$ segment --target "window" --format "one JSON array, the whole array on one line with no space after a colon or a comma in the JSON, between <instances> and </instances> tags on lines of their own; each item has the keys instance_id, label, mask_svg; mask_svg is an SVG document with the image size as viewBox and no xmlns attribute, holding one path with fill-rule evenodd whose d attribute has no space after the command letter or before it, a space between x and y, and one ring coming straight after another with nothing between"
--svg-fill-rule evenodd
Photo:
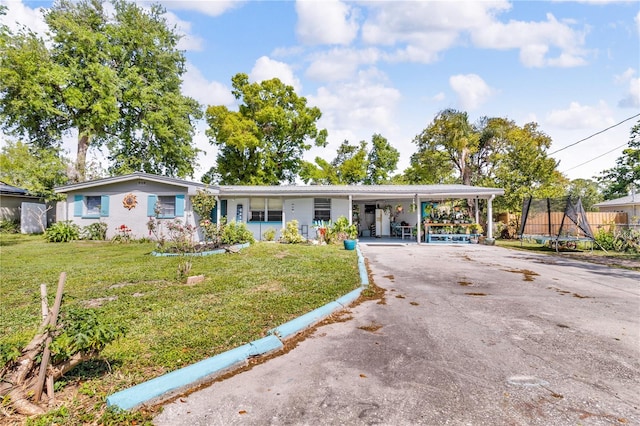
<instances>
[{"instance_id":1,"label":"window","mask_svg":"<svg viewBox=\"0 0 640 426\"><path fill-rule=\"evenodd\" d=\"M105 217L109 217L109 196L105 195L95 195L89 196L79 195L75 195L74 198L73 208L74 212L74 217L94 218Z\"/></svg>"},{"instance_id":2,"label":"window","mask_svg":"<svg viewBox=\"0 0 640 426\"><path fill-rule=\"evenodd\" d=\"M314 198L314 221L322 220L327 221L331 220L331 199L327 198Z\"/></svg>"},{"instance_id":3,"label":"window","mask_svg":"<svg viewBox=\"0 0 640 426\"><path fill-rule=\"evenodd\" d=\"M184 216L185 197L182 193L178 195L164 196L150 195L148 196L147 207L147 216L151 217L166 218L172 218Z\"/></svg>"},{"instance_id":4,"label":"window","mask_svg":"<svg viewBox=\"0 0 640 426\"><path fill-rule=\"evenodd\" d=\"M85 216L99 216L100 214L101 200L101 196L88 196L84 198L86 207L85 212Z\"/></svg>"},{"instance_id":5,"label":"window","mask_svg":"<svg viewBox=\"0 0 640 426\"><path fill-rule=\"evenodd\" d=\"M250 213L249 221L257 221L261 222L268 221L282 221L282 215L283 203L281 199L250 198Z\"/></svg>"},{"instance_id":6,"label":"window","mask_svg":"<svg viewBox=\"0 0 640 426\"><path fill-rule=\"evenodd\" d=\"M157 201L157 205L158 213L160 217L174 217L176 209L176 196L158 196Z\"/></svg>"}]
</instances>

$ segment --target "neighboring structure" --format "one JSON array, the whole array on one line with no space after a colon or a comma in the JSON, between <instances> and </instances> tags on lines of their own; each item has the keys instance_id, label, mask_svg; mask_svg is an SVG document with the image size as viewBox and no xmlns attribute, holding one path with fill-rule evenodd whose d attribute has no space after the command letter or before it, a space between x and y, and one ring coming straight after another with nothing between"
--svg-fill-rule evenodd
<instances>
[{"instance_id":1,"label":"neighboring structure","mask_svg":"<svg viewBox=\"0 0 640 426\"><path fill-rule=\"evenodd\" d=\"M21 233L42 233L47 224L47 206L41 198L36 196L30 195L27 190L13 186L0 181L0 220L15 221L19 221L21 226ZM49 218L53 221L53 215Z\"/></svg>"},{"instance_id":2,"label":"neighboring structure","mask_svg":"<svg viewBox=\"0 0 640 426\"><path fill-rule=\"evenodd\" d=\"M147 223L157 209L161 219L181 219L183 223L197 224L200 220L193 212L190 197L196 194L198 189L206 189L217 197L217 204L210 219L218 224L224 216L229 221L245 222L258 240L267 228L273 228L279 233L287 221L297 220L302 234L311 238L315 237L314 223L320 220L330 221L343 215L358 224L362 236L366 236L371 229L378 229L378 235L388 236L391 232L390 215L394 214L396 221L405 221L417 227L417 235L421 234L421 207L412 212L411 206L423 206L427 203L455 199L487 200L487 237L492 238L492 201L496 196L504 194L504 190L497 188L485 188L460 185L435 185L313 186L206 186L205 184L137 172L132 174L69 185L56 188L57 193L66 194L66 201L58 202L57 215L58 220L72 220L82 227L99 220L109 223L107 237L111 238L118 233L116 229L123 225L130 228L135 238L150 236ZM402 206L402 212L391 212L391 205ZM476 223L481 220L476 214Z\"/></svg>"},{"instance_id":3,"label":"neighboring structure","mask_svg":"<svg viewBox=\"0 0 640 426\"><path fill-rule=\"evenodd\" d=\"M633 229L640 229L640 194L636 194L634 190L629 195L616 199L605 201L594 205L594 207L598 208L600 212L619 212L626 213L627 217L627 226Z\"/></svg>"}]
</instances>

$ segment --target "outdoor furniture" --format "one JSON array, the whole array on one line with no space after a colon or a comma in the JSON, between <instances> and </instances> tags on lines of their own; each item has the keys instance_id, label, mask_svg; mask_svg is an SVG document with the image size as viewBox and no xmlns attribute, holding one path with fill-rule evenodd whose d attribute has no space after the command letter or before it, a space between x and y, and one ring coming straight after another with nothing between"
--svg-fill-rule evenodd
<instances>
[{"instance_id":1,"label":"outdoor furniture","mask_svg":"<svg viewBox=\"0 0 640 426\"><path fill-rule=\"evenodd\" d=\"M413 235L413 226L400 226L401 234L402 239L404 240L405 236L409 237L410 239Z\"/></svg>"}]
</instances>

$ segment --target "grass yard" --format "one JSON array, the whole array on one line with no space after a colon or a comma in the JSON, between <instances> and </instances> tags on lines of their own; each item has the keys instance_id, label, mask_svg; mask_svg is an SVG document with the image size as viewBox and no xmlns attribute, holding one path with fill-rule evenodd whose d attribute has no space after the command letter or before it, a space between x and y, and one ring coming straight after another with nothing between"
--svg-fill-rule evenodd
<instances>
[{"instance_id":1,"label":"grass yard","mask_svg":"<svg viewBox=\"0 0 640 426\"><path fill-rule=\"evenodd\" d=\"M205 274L205 282L189 286L177 279L178 257L152 257L153 243L116 244L108 242L79 241L68 243L46 243L41 236L29 236L0 234L0 348L21 347L33 337L41 320L39 286L47 282L50 306L52 304L60 271L67 274L63 305L93 306L102 315L127 327L127 336L104 348L102 361L91 362L68 375L66 407L77 423L95 423L104 409L106 395L265 336L268 330L337 298L360 286L356 251L345 251L341 246L316 246L258 243L238 253L193 258L192 275Z\"/></svg>"},{"instance_id":2,"label":"grass yard","mask_svg":"<svg viewBox=\"0 0 640 426\"><path fill-rule=\"evenodd\" d=\"M518 240L496 240L496 244L503 247L520 250L537 252L545 254L563 256L594 263L603 264L614 267L640 271L640 254L626 253L622 253L611 251L606 252L597 249L591 250L587 245L586 247L578 246L578 250L561 250L558 254L555 250L537 243L525 242Z\"/></svg>"}]
</instances>

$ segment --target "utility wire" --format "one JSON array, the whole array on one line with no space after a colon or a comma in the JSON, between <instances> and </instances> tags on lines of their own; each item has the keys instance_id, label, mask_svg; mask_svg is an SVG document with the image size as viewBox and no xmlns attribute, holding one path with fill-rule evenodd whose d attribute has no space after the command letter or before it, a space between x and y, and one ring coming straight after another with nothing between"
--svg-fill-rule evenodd
<instances>
[{"instance_id":1,"label":"utility wire","mask_svg":"<svg viewBox=\"0 0 640 426\"><path fill-rule=\"evenodd\" d=\"M589 139L605 132L613 128L618 126L623 123L639 116L640 116L640 113L633 116L627 118L623 120L618 123L598 132L584 138L576 142L566 146L562 148L547 154L548 155L552 155L562 151L566 149L576 145ZM595 157L598 158L600 157Z\"/></svg>"},{"instance_id":2,"label":"utility wire","mask_svg":"<svg viewBox=\"0 0 640 426\"><path fill-rule=\"evenodd\" d=\"M628 144L626 142L625 143L615 148L589 160L584 162L580 164L565 170L561 173L565 173L568 171L575 169L593 161L606 155L623 147Z\"/></svg>"}]
</instances>

